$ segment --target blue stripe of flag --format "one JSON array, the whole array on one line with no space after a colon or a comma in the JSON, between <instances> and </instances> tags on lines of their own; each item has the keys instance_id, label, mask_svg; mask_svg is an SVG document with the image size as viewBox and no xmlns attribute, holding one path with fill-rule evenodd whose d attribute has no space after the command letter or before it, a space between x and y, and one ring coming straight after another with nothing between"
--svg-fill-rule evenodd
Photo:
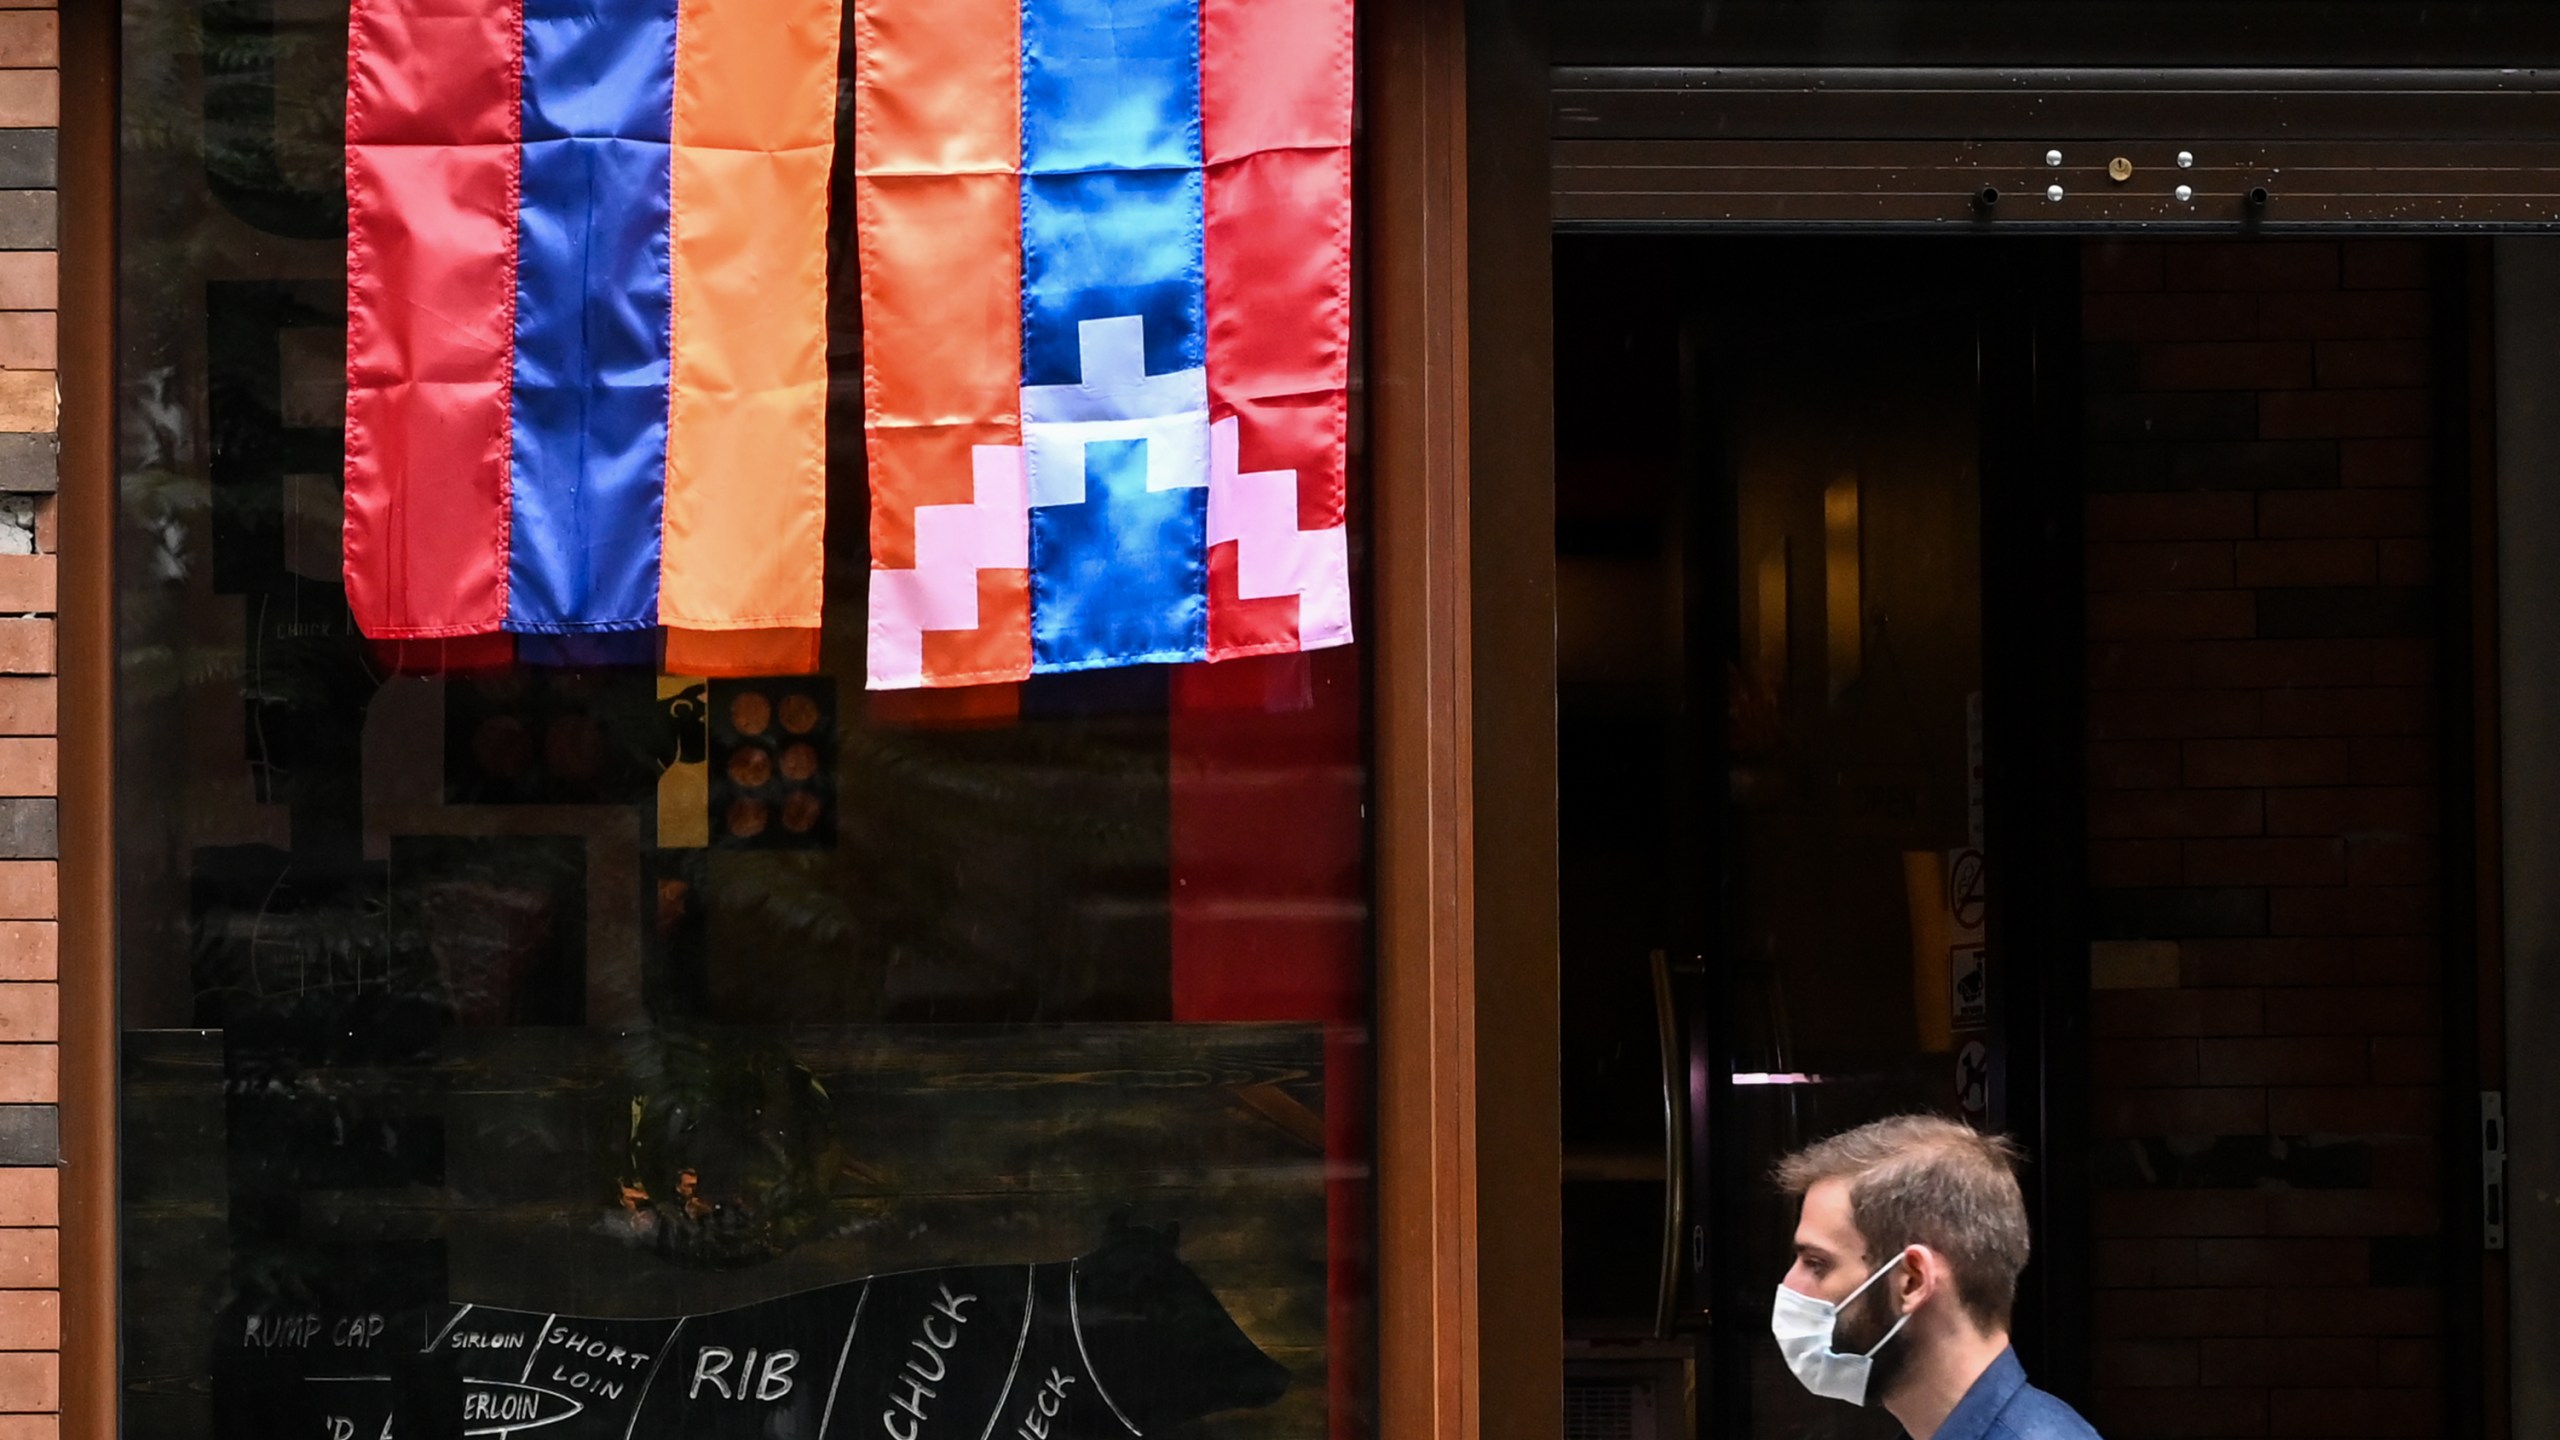
<instances>
[{"instance_id":1,"label":"blue stripe of flag","mask_svg":"<svg viewBox=\"0 0 2560 1440\"><path fill-rule=\"evenodd\" d=\"M1135 316L1143 323L1144 372L1152 378L1205 369L1206 343L1198 0L1022 0L1022 114L1023 382L1026 387L1075 385L1084 379L1081 322ZM1046 672L1141 661L1196 659L1206 655L1205 489L1148 490L1149 447L1166 441L1114 435L1083 444L1079 498L1056 501L1057 478L1039 472L1057 452L1034 441L1030 549L1034 671ZM1197 428L1205 438L1206 408L1195 417L1107 416Z\"/></svg>"},{"instance_id":2,"label":"blue stripe of flag","mask_svg":"<svg viewBox=\"0 0 2560 1440\"><path fill-rule=\"evenodd\" d=\"M677 0L524 0L522 143L513 388L509 631L539 632L634 629L656 624L670 367L669 195Z\"/></svg>"}]
</instances>

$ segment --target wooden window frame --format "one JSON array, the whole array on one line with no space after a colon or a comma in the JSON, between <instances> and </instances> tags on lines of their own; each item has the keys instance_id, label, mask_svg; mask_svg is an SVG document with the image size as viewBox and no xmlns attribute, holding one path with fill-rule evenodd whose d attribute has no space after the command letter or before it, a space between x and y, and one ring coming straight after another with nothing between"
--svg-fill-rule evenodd
<instances>
[{"instance_id":1,"label":"wooden window frame","mask_svg":"<svg viewBox=\"0 0 2560 1440\"><path fill-rule=\"evenodd\" d=\"M1535 7L1507 0L1362 0L1360 164L1368 291L1376 845L1379 1113L1377 1433L1403 1440L1553 1437L1561 1422L1554 1029L1553 715L1507 697L1552 694L1552 554L1546 339L1545 58ZM118 1433L117 1048L113 835L116 197L120 22L115 6L76 3L62 8L61 574L62 1421L65 1440L114 1440ZM1474 263L1504 276L1501 294L1470 292Z\"/></svg>"}]
</instances>

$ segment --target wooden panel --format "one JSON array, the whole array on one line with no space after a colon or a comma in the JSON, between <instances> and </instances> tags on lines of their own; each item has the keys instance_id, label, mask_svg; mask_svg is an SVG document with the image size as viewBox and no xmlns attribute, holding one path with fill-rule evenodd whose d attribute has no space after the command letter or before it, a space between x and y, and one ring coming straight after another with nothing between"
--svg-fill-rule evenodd
<instances>
[{"instance_id":1,"label":"wooden panel","mask_svg":"<svg viewBox=\"0 0 2560 1440\"><path fill-rule=\"evenodd\" d=\"M1556 138L1784 138L2011 139L2036 143L2151 140L2205 149L2209 142L2279 138L2365 140L2421 136L2452 140L2560 138L2560 75L2524 70L2223 70L1953 69L1914 66L1890 68L1792 68L1561 67L1556 72L1551 120Z\"/></svg>"},{"instance_id":2,"label":"wooden panel","mask_svg":"<svg viewBox=\"0 0 2560 1440\"><path fill-rule=\"evenodd\" d=\"M59 644L61 869L62 1347L60 1435L66 1440L113 1440L117 1435L116 1140L112 794L115 473L113 339L119 38L116 6L74 4L61 15L60 550Z\"/></svg>"},{"instance_id":3,"label":"wooden panel","mask_svg":"<svg viewBox=\"0 0 2560 1440\"><path fill-rule=\"evenodd\" d=\"M2124 227L2208 230L2531 228L2560 223L2560 142L2279 141L2192 147L2193 166L2178 166L2179 147L2163 142L2070 143L2062 167L2047 166L2044 142L1996 141L1786 139L1782 140L1569 140L1556 143L1554 218L1565 226L1885 226L1992 231ZM2131 179L2115 182L2107 167L2118 156L2133 163ZM2175 198L2180 184L2193 187L2189 201ZM2048 187L2059 184L2064 198L2048 199Z\"/></svg>"}]
</instances>

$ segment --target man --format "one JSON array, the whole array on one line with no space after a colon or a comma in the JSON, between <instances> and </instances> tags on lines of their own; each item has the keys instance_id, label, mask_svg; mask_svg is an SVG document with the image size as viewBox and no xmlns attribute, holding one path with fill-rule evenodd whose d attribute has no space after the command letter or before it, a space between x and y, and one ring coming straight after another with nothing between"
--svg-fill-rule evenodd
<instances>
[{"instance_id":1,"label":"man","mask_svg":"<svg viewBox=\"0 0 2560 1440\"><path fill-rule=\"evenodd\" d=\"M1906 1116L1877 1121L1813 1145L1781 1162L1777 1181L1802 1201L1793 1263L1777 1293L1771 1325L1792 1372L1814 1393L1855 1404L1881 1403L1913 1440L2098 1440L2097 1433L2067 1405L2029 1384L2008 1340L2016 1281L2028 1258L2029 1235L2012 1143L1946 1119Z\"/></svg>"}]
</instances>

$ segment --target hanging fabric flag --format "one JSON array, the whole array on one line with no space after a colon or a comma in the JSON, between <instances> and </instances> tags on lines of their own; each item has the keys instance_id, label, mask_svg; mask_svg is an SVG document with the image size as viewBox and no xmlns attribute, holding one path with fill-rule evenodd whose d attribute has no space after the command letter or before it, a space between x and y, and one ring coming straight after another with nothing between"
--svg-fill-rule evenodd
<instances>
[{"instance_id":1,"label":"hanging fabric flag","mask_svg":"<svg viewBox=\"0 0 2560 1440\"><path fill-rule=\"evenodd\" d=\"M872 497L868 677L873 688L965 685L1104 666L1228 658L1344 645L1352 639L1345 511L1352 49L1350 0L855 0L857 230L862 288L867 448Z\"/></svg>"},{"instance_id":2,"label":"hanging fabric flag","mask_svg":"<svg viewBox=\"0 0 2560 1440\"><path fill-rule=\"evenodd\" d=\"M574 636L666 629L668 665L697 674L814 666L823 570L826 239L842 0L353 0L350 22L347 146L349 298L345 569L350 606L365 636L400 641L495 634Z\"/></svg>"}]
</instances>

